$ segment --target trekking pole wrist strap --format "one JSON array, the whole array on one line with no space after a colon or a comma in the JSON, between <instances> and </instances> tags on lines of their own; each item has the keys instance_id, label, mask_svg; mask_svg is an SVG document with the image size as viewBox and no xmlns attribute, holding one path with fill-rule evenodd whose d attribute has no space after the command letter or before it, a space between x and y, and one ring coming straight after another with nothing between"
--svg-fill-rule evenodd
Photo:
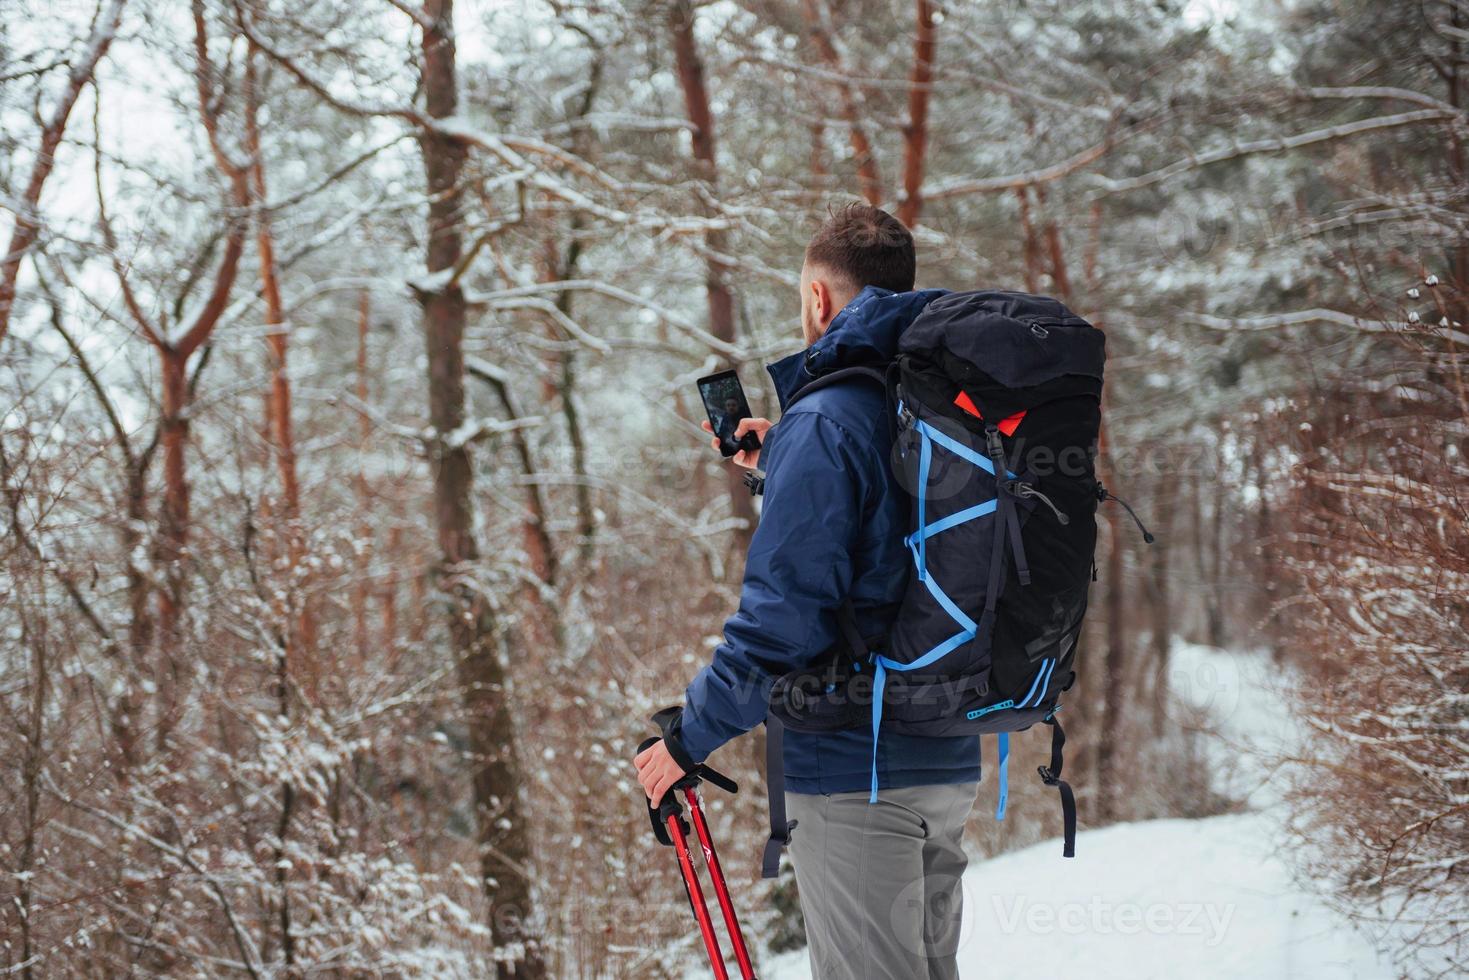
<instances>
[{"instance_id":1,"label":"trekking pole wrist strap","mask_svg":"<svg viewBox=\"0 0 1469 980\"><path fill-rule=\"evenodd\" d=\"M679 737L682 717L682 707L672 706L660 710L649 719L659 727L664 744L673 760L687 774L699 768L700 764L693 760Z\"/></svg>"}]
</instances>

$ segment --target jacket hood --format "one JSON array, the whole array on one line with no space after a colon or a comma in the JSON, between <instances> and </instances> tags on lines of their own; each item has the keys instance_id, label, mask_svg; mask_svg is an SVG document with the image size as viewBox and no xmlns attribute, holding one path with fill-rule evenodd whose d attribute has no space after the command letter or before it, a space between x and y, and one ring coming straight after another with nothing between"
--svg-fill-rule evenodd
<instances>
[{"instance_id":1,"label":"jacket hood","mask_svg":"<svg viewBox=\"0 0 1469 980\"><path fill-rule=\"evenodd\" d=\"M773 363L768 368L782 410L803 385L822 375L841 368L859 366L886 367L896 355L899 338L927 304L949 291L936 289L897 293L874 286L867 286L836 315L825 334L807 349Z\"/></svg>"}]
</instances>

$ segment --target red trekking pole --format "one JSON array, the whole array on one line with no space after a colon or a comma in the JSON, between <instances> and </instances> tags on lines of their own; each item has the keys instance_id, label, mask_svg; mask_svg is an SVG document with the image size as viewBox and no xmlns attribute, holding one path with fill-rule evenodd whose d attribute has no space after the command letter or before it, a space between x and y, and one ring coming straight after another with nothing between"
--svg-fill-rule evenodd
<instances>
[{"instance_id":1,"label":"red trekking pole","mask_svg":"<svg viewBox=\"0 0 1469 980\"><path fill-rule=\"evenodd\" d=\"M679 790L683 794L735 955L742 980L755 980L755 973L697 791L698 785L705 780L732 793L737 792L737 784L722 774L704 765L699 765L685 774L655 807L650 803L648 808L654 834L660 843L675 849L687 894L716 980L729 980L722 952L693 861L688 839L689 823L684 820L684 808L677 798ZM651 737L638 748L640 752L659 740Z\"/></svg>"}]
</instances>

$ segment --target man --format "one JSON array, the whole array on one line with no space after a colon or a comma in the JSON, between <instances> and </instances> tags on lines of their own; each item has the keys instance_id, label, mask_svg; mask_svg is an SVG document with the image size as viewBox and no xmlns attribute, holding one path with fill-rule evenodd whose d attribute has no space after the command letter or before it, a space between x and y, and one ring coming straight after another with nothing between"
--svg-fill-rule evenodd
<instances>
[{"instance_id":1,"label":"man","mask_svg":"<svg viewBox=\"0 0 1469 980\"><path fill-rule=\"evenodd\" d=\"M885 394L875 384L857 379L812 391L773 425L764 419L745 419L737 431L761 433L763 448L734 457L737 464L766 469L763 516L750 544L739 610L725 624L724 641L687 689L685 708L668 736L634 759L644 791L656 802L688 767L765 719L768 693L774 678L817 661L839 638L836 609L850 597L863 637L885 634L905 587L910 560L902 540L909 522L909 502L893 474ZM789 815L800 822L791 843L814 976L822 980L957 978L955 960L962 898L959 879L967 863L961 840L980 776L978 738L922 738L884 731L877 757L879 800L869 804L873 761L873 732L866 728L827 734L787 733L784 751ZM834 214L809 243L800 277L802 332L808 348L768 368L783 410L803 385L828 372L851 365L884 366L893 358L900 334L940 290L914 292L915 258L912 236L895 218L873 206L853 205Z\"/></svg>"}]
</instances>

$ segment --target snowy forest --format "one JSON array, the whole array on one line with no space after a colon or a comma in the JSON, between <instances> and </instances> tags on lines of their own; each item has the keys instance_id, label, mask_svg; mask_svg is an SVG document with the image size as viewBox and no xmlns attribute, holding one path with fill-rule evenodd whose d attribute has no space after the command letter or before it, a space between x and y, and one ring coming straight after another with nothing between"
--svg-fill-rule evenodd
<instances>
[{"instance_id":1,"label":"snowy forest","mask_svg":"<svg viewBox=\"0 0 1469 980\"><path fill-rule=\"evenodd\" d=\"M1469 3L1464 0L181 0L0 0L0 711L0 973L22 977L707 977L673 855L653 841L631 759L657 708L678 702L736 605L758 503L702 432L696 377L737 367L756 415L779 417L764 365L802 347L796 282L806 241L833 206L865 199L914 229L920 287L1019 289L1058 297L1109 335L1100 471L1157 537L1147 546L1122 508L1103 508L1080 674L1065 711L1082 833L1075 862L1060 858L1055 794L1033 777L1048 739L1017 736L1008 819L993 821L990 772L970 823L968 976L1452 978L1469 970L1469 205ZM712 828L763 977L807 977L793 875L761 881L763 739L758 730L711 758L742 790L706 794ZM1047 933L990 920L989 891L1007 886L1032 902L1229 903L1233 923L1213 943L1162 928Z\"/></svg>"}]
</instances>

